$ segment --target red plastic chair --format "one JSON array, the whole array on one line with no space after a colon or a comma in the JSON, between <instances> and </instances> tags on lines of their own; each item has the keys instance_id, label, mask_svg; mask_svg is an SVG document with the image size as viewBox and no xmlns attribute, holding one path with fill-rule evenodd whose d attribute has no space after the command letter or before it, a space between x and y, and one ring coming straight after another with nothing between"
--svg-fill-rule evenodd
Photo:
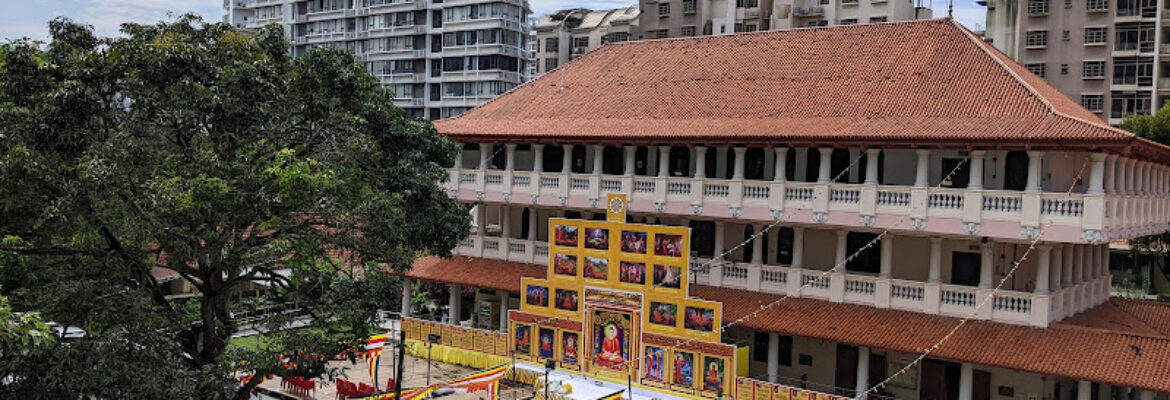
<instances>
[{"instance_id":1,"label":"red plastic chair","mask_svg":"<svg viewBox=\"0 0 1170 400\"><path fill-rule=\"evenodd\" d=\"M394 378L388 378L386 383L385 388L386 391L390 391L394 390L396 386L394 385L396 384Z\"/></svg>"},{"instance_id":2,"label":"red plastic chair","mask_svg":"<svg viewBox=\"0 0 1170 400\"><path fill-rule=\"evenodd\" d=\"M359 383L359 393L364 395L365 394L372 394L376 393L376 389L372 386L364 383Z\"/></svg>"}]
</instances>

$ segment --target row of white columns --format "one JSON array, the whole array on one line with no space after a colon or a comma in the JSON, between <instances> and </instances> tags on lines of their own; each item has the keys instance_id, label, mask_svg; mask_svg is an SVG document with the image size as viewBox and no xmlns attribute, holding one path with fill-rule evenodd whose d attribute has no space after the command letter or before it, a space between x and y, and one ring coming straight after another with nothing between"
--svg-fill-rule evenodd
<instances>
[{"instance_id":1,"label":"row of white columns","mask_svg":"<svg viewBox=\"0 0 1170 400\"><path fill-rule=\"evenodd\" d=\"M462 302L461 293L463 287L456 285L448 285L448 296L449 312L447 316L449 323L458 325L461 312ZM400 312L402 317L412 317L411 303L413 280L404 277L401 288L402 292L401 307ZM499 298L499 325L502 330L506 330L508 325L508 310L509 294L505 291L496 291Z\"/></svg>"},{"instance_id":2,"label":"row of white columns","mask_svg":"<svg viewBox=\"0 0 1170 400\"><path fill-rule=\"evenodd\" d=\"M1170 188L1170 167L1148 162L1101 153L1091 153L1092 166L1089 178L1089 194L1111 194L1142 195L1165 194ZM1028 151L1028 165L1026 191L1041 192L1041 167L1044 151ZM977 190L983 189L984 159L986 152L981 149L969 152L970 171L968 189ZM929 183L929 163L932 149L918 149L914 187L927 187ZM773 180L777 182L786 182L788 147L774 147L775 154ZM877 184L880 149L864 149L867 157L865 184ZM816 148L822 161L819 166L818 183L830 183L832 148ZM731 180L744 180L746 147L732 147L735 157ZM669 173L670 146L650 146L658 149L657 176L666 177ZM692 176L698 178L706 178L706 146L695 146L695 164ZM624 156L624 175L633 176L637 146L623 146ZM604 145L593 145L593 156L591 173L597 175L602 173ZM489 143L480 144L480 169L489 169L494 145ZM516 144L504 144L505 158L505 170L514 170ZM533 172L543 172L543 144L533 144L534 160ZM562 145L564 152L561 172L571 171L573 145ZM719 154L718 161L726 158L727 147L716 147ZM457 157L455 168L462 168L462 157Z\"/></svg>"},{"instance_id":3,"label":"row of white columns","mask_svg":"<svg viewBox=\"0 0 1170 400\"><path fill-rule=\"evenodd\" d=\"M1170 189L1170 167L1150 162L1112 155L1096 153L1091 155L1092 164L1088 194L1133 195L1143 196L1156 195L1165 195Z\"/></svg>"},{"instance_id":4,"label":"row of white columns","mask_svg":"<svg viewBox=\"0 0 1170 400\"><path fill-rule=\"evenodd\" d=\"M500 229L501 231L500 237L507 238L512 238L512 230L511 215L513 207L506 205L500 205L499 210ZM536 241L538 237L539 220L537 217L537 208L533 207L528 207L529 213L528 228L526 240L532 241ZM486 214L486 205L482 203L476 206L476 216L475 221L477 234L481 236L486 236L487 217Z\"/></svg>"}]
</instances>

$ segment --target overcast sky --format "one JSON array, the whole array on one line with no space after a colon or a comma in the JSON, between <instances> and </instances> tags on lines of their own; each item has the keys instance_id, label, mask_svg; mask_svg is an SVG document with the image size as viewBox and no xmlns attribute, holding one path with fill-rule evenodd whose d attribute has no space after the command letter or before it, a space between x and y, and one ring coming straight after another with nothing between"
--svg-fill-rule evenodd
<instances>
[{"instance_id":1,"label":"overcast sky","mask_svg":"<svg viewBox=\"0 0 1170 400\"><path fill-rule=\"evenodd\" d=\"M119 24L123 22L151 23L167 18L168 14L180 14L190 12L203 16L205 20L218 21L223 16L222 0L0 0L4 11L0 16L0 40L27 37L44 40L48 37L47 22L58 16L64 16L93 26L100 35L112 35L117 33ZM581 7L595 9L624 7L635 4L634 0L529 0L534 13L539 15L564 8ZM976 4L974 0L955 0L954 17L970 29L981 30L985 22L985 8ZM947 0L921 0L934 9L934 17L946 16Z\"/></svg>"}]
</instances>

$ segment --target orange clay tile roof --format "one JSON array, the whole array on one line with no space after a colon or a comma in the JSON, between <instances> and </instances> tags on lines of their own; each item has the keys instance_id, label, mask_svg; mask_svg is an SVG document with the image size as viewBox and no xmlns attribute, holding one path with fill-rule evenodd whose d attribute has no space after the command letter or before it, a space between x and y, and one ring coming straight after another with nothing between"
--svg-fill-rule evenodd
<instances>
[{"instance_id":1,"label":"orange clay tile roof","mask_svg":"<svg viewBox=\"0 0 1170 400\"><path fill-rule=\"evenodd\" d=\"M763 145L806 145L830 142L840 146L874 143L889 147L931 146L1060 148L1071 147L1138 153L1147 158L1170 159L1170 150L1108 125L950 18L886 23L780 30L741 34L627 42L606 45L455 118L434 122L439 132L462 141L498 142L521 139L554 143L704 143Z\"/></svg>"},{"instance_id":2,"label":"orange clay tile roof","mask_svg":"<svg viewBox=\"0 0 1170 400\"><path fill-rule=\"evenodd\" d=\"M965 362L1163 392L1170 392L1170 335L1165 330L1170 324L1170 305L1149 302L1114 299L1107 303L1044 329L984 321L970 321L929 357L958 362ZM960 321L956 318L803 298L790 298L740 324L747 328L908 353L919 354L942 337ZM429 257L417 261L409 276L423 280L519 292L521 277L544 278L547 267L531 264L464 257L447 260ZM777 295L697 285L691 285L692 296L723 302L724 322L738 319L777 299Z\"/></svg>"}]
</instances>

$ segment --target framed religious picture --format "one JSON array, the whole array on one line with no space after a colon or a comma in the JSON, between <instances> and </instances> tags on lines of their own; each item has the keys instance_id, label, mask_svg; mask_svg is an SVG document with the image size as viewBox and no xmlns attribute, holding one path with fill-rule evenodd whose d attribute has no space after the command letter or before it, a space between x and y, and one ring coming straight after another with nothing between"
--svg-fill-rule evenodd
<instances>
[{"instance_id":1,"label":"framed religious picture","mask_svg":"<svg viewBox=\"0 0 1170 400\"><path fill-rule=\"evenodd\" d=\"M682 274L682 267L670 265L655 264L653 268L653 286L658 287L672 289L677 289L681 288Z\"/></svg>"},{"instance_id":2,"label":"framed religious picture","mask_svg":"<svg viewBox=\"0 0 1170 400\"><path fill-rule=\"evenodd\" d=\"M554 243L559 246L577 247L578 243L578 232L579 228L577 226L565 225L557 225L554 230L555 231L554 238Z\"/></svg>"},{"instance_id":3,"label":"framed religious picture","mask_svg":"<svg viewBox=\"0 0 1170 400\"><path fill-rule=\"evenodd\" d=\"M591 364L598 367L615 371L625 371L630 358L630 348L633 337L631 315L627 313L600 309L595 309L592 318L592 357Z\"/></svg>"},{"instance_id":4,"label":"framed religious picture","mask_svg":"<svg viewBox=\"0 0 1170 400\"><path fill-rule=\"evenodd\" d=\"M676 350L672 352L671 363L671 386L673 390L691 391L695 386L694 378L695 368L695 354L691 352Z\"/></svg>"},{"instance_id":5,"label":"framed religious picture","mask_svg":"<svg viewBox=\"0 0 1170 400\"><path fill-rule=\"evenodd\" d=\"M609 230L604 228L585 228L585 238L584 247L588 249L605 250L609 250Z\"/></svg>"},{"instance_id":6,"label":"framed religious picture","mask_svg":"<svg viewBox=\"0 0 1170 400\"><path fill-rule=\"evenodd\" d=\"M681 257L683 254L683 239L682 235L672 234L664 234L660 233L655 235L654 254L658 256L677 257Z\"/></svg>"},{"instance_id":7,"label":"framed religious picture","mask_svg":"<svg viewBox=\"0 0 1170 400\"><path fill-rule=\"evenodd\" d=\"M513 351L516 356L524 358L531 356L531 326L527 324L520 324L515 324L513 343Z\"/></svg>"},{"instance_id":8,"label":"framed religious picture","mask_svg":"<svg viewBox=\"0 0 1170 400\"><path fill-rule=\"evenodd\" d=\"M667 371L669 370L666 366L668 362L667 357L668 352L661 346L648 345L644 347L643 364L641 379L641 383L648 386L659 387L665 387L668 382L668 378Z\"/></svg>"},{"instance_id":9,"label":"framed religious picture","mask_svg":"<svg viewBox=\"0 0 1170 400\"><path fill-rule=\"evenodd\" d=\"M714 309L699 307L687 306L685 309L684 324L684 328L691 330L703 332L712 332L714 328L715 317L714 316Z\"/></svg>"},{"instance_id":10,"label":"framed religious picture","mask_svg":"<svg viewBox=\"0 0 1170 400\"><path fill-rule=\"evenodd\" d=\"M621 233L621 251L625 253L640 254L647 254L647 233L642 231L627 231L623 230Z\"/></svg>"},{"instance_id":11,"label":"framed religious picture","mask_svg":"<svg viewBox=\"0 0 1170 400\"><path fill-rule=\"evenodd\" d=\"M646 280L646 264L641 262L621 261L619 269L619 280L624 283L639 285L644 285Z\"/></svg>"},{"instance_id":12,"label":"framed religious picture","mask_svg":"<svg viewBox=\"0 0 1170 400\"><path fill-rule=\"evenodd\" d=\"M702 379L701 386L701 390L706 394L714 396L724 391L725 373L725 360L722 358L702 355L701 374Z\"/></svg>"},{"instance_id":13,"label":"framed religious picture","mask_svg":"<svg viewBox=\"0 0 1170 400\"><path fill-rule=\"evenodd\" d=\"M553 264L553 270L555 275L573 277L577 277L578 265L578 257L575 255L558 253L554 255Z\"/></svg>"},{"instance_id":14,"label":"framed religious picture","mask_svg":"<svg viewBox=\"0 0 1170 400\"><path fill-rule=\"evenodd\" d=\"M544 286L529 284L526 291L526 304L536 307L547 307L549 304L549 291L548 286Z\"/></svg>"},{"instance_id":15,"label":"framed religious picture","mask_svg":"<svg viewBox=\"0 0 1170 400\"><path fill-rule=\"evenodd\" d=\"M647 319L650 324L659 325L672 328L677 327L678 307L676 304L654 301L649 302L648 318Z\"/></svg>"},{"instance_id":16,"label":"framed religious picture","mask_svg":"<svg viewBox=\"0 0 1170 400\"><path fill-rule=\"evenodd\" d=\"M551 328L546 328L542 327L538 329L537 352L538 357L542 359L552 359L555 357L556 337L555 330Z\"/></svg>"},{"instance_id":17,"label":"framed religious picture","mask_svg":"<svg viewBox=\"0 0 1170 400\"><path fill-rule=\"evenodd\" d=\"M579 291L574 289L569 289L555 288L555 301L554 305L556 309L571 312L578 312L580 305L580 298Z\"/></svg>"},{"instance_id":18,"label":"framed religious picture","mask_svg":"<svg viewBox=\"0 0 1170 400\"><path fill-rule=\"evenodd\" d=\"M608 280L608 268L609 260L603 257L584 257L584 278L604 281Z\"/></svg>"},{"instance_id":19,"label":"framed religious picture","mask_svg":"<svg viewBox=\"0 0 1170 400\"><path fill-rule=\"evenodd\" d=\"M577 370L580 364L580 333L573 331L561 331L560 352L561 352L560 359L562 367Z\"/></svg>"}]
</instances>

